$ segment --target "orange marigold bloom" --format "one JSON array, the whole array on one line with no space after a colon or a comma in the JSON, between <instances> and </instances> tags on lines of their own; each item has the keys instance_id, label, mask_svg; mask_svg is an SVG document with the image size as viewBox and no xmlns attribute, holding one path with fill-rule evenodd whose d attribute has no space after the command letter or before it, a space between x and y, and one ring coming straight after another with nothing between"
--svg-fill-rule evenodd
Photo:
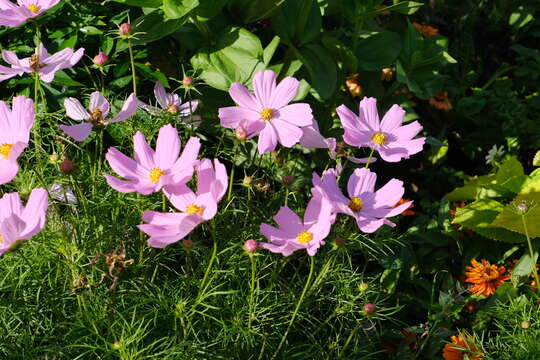
<instances>
[{"instance_id":1,"label":"orange marigold bloom","mask_svg":"<svg viewBox=\"0 0 540 360\"><path fill-rule=\"evenodd\" d=\"M472 337L462 333L457 336L451 336L452 343L446 344L443 349L443 356L444 360L464 360L464 353L468 354L470 360L479 360L483 359L483 353L479 351Z\"/></svg>"},{"instance_id":2,"label":"orange marigold bloom","mask_svg":"<svg viewBox=\"0 0 540 360\"><path fill-rule=\"evenodd\" d=\"M416 214L415 211L411 210L414 206L414 203L411 203L407 209L400 214L401 215L408 216L412 216ZM402 198L391 208L394 208L398 206L407 202L412 201L409 199Z\"/></svg>"},{"instance_id":3,"label":"orange marigold bloom","mask_svg":"<svg viewBox=\"0 0 540 360\"><path fill-rule=\"evenodd\" d=\"M448 92L444 91L446 92L442 92L438 93L435 97L429 99L429 104L436 108L440 110L448 111L452 109L453 109L453 107L448 97Z\"/></svg>"},{"instance_id":4,"label":"orange marigold bloom","mask_svg":"<svg viewBox=\"0 0 540 360\"><path fill-rule=\"evenodd\" d=\"M423 36L427 37L437 35L439 34L439 30L438 29L428 25L421 25L415 22L412 23L412 24Z\"/></svg>"},{"instance_id":5,"label":"orange marigold bloom","mask_svg":"<svg viewBox=\"0 0 540 360\"><path fill-rule=\"evenodd\" d=\"M498 287L510 278L510 274L505 274L506 270L504 266L491 265L483 258L480 263L473 259L471 261L472 267L468 265L465 269L469 271L465 273L466 277L466 282L475 284L469 288L469 291L474 294L488 296L493 295Z\"/></svg>"},{"instance_id":6,"label":"orange marigold bloom","mask_svg":"<svg viewBox=\"0 0 540 360\"><path fill-rule=\"evenodd\" d=\"M349 92L353 98L356 97L361 97L363 94L363 89L360 85L359 81L358 80L359 76L358 72L353 74L349 75L346 80L346 86Z\"/></svg>"}]
</instances>

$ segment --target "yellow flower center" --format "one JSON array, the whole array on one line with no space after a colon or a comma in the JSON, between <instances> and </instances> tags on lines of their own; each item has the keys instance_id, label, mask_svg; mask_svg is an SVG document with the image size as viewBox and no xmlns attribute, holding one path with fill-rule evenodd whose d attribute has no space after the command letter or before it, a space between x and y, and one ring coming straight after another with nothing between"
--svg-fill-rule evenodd
<instances>
[{"instance_id":1,"label":"yellow flower center","mask_svg":"<svg viewBox=\"0 0 540 360\"><path fill-rule=\"evenodd\" d=\"M309 232L304 231L297 236L297 241L301 244L306 244L310 242L313 238L313 234Z\"/></svg>"},{"instance_id":2,"label":"yellow flower center","mask_svg":"<svg viewBox=\"0 0 540 360\"><path fill-rule=\"evenodd\" d=\"M197 213L202 216L203 212L203 208L194 204L188 205L186 211L188 215L191 215Z\"/></svg>"},{"instance_id":3,"label":"yellow flower center","mask_svg":"<svg viewBox=\"0 0 540 360\"><path fill-rule=\"evenodd\" d=\"M266 108L264 108L260 113L261 119L265 120L266 121L270 121L273 117L273 113L272 109Z\"/></svg>"},{"instance_id":4,"label":"yellow flower center","mask_svg":"<svg viewBox=\"0 0 540 360\"><path fill-rule=\"evenodd\" d=\"M3 237L0 233L0 245L4 244L3 243Z\"/></svg>"},{"instance_id":5,"label":"yellow flower center","mask_svg":"<svg viewBox=\"0 0 540 360\"><path fill-rule=\"evenodd\" d=\"M27 7L31 12L35 14L39 12L40 8L38 5L32 4L30 5L27 6Z\"/></svg>"},{"instance_id":6,"label":"yellow flower center","mask_svg":"<svg viewBox=\"0 0 540 360\"><path fill-rule=\"evenodd\" d=\"M354 212L358 212L361 211L363 204L362 200L358 197L353 197L350 201L348 205L350 209Z\"/></svg>"},{"instance_id":7,"label":"yellow flower center","mask_svg":"<svg viewBox=\"0 0 540 360\"><path fill-rule=\"evenodd\" d=\"M101 110L98 108L93 108L91 112L91 119L93 123L96 123L102 120L103 115Z\"/></svg>"},{"instance_id":8,"label":"yellow flower center","mask_svg":"<svg viewBox=\"0 0 540 360\"><path fill-rule=\"evenodd\" d=\"M177 114L179 110L179 107L173 104L168 104L166 108L166 111L172 114Z\"/></svg>"},{"instance_id":9,"label":"yellow flower center","mask_svg":"<svg viewBox=\"0 0 540 360\"><path fill-rule=\"evenodd\" d=\"M372 135L371 139L375 144L380 145L384 145L386 142L386 137L383 133L379 132L377 132Z\"/></svg>"},{"instance_id":10,"label":"yellow flower center","mask_svg":"<svg viewBox=\"0 0 540 360\"><path fill-rule=\"evenodd\" d=\"M2 156L7 160L9 156L11 150L13 146L12 144L2 144L0 147L0 155Z\"/></svg>"},{"instance_id":11,"label":"yellow flower center","mask_svg":"<svg viewBox=\"0 0 540 360\"><path fill-rule=\"evenodd\" d=\"M157 168L153 168L155 169L152 169L149 175L149 178L151 182L156 183L158 182L162 175L163 175L166 173L161 170Z\"/></svg>"}]
</instances>

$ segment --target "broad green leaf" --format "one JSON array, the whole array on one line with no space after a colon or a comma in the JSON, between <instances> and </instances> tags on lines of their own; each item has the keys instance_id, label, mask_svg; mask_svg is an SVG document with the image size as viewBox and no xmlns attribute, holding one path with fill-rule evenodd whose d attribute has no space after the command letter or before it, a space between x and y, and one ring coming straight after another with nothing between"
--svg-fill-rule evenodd
<instances>
[{"instance_id":1,"label":"broad green leaf","mask_svg":"<svg viewBox=\"0 0 540 360\"><path fill-rule=\"evenodd\" d=\"M496 191L485 186L488 185L496 184L496 177L494 174L490 174L477 177L465 183L466 184L462 187L457 188L445 196L448 201L467 200L472 200L497 197L501 195Z\"/></svg>"},{"instance_id":2,"label":"broad green leaf","mask_svg":"<svg viewBox=\"0 0 540 360\"><path fill-rule=\"evenodd\" d=\"M496 174L496 180L498 183L502 183L512 177L518 175L524 175L524 171L523 167L520 163L515 156L510 156L505 159L502 163Z\"/></svg>"},{"instance_id":3,"label":"broad green leaf","mask_svg":"<svg viewBox=\"0 0 540 360\"><path fill-rule=\"evenodd\" d=\"M136 38L133 42L134 45L144 44L158 40L174 32L186 22L186 18L175 19L171 20L165 20L161 11L155 10L139 18L132 23L136 24L134 31L137 33Z\"/></svg>"},{"instance_id":4,"label":"broad green leaf","mask_svg":"<svg viewBox=\"0 0 540 360\"><path fill-rule=\"evenodd\" d=\"M163 4L161 8L162 8L165 14L166 20L177 19L181 18L187 15L199 5L199 0L163 0Z\"/></svg>"},{"instance_id":5,"label":"broad green leaf","mask_svg":"<svg viewBox=\"0 0 540 360\"><path fill-rule=\"evenodd\" d=\"M263 51L263 61L266 67L267 66L268 66L280 42L280 38L278 36L274 36L272 40Z\"/></svg>"},{"instance_id":6,"label":"broad green leaf","mask_svg":"<svg viewBox=\"0 0 540 360\"><path fill-rule=\"evenodd\" d=\"M314 0L304 0L300 1L286 1L277 12L272 19L272 27L275 32L282 40L286 44L291 44L297 47L314 41L320 35L322 24L322 19L319 7ZM308 16L304 19L302 15L307 12Z\"/></svg>"},{"instance_id":7,"label":"broad green leaf","mask_svg":"<svg viewBox=\"0 0 540 360\"><path fill-rule=\"evenodd\" d=\"M252 23L259 20L270 18L279 8L284 2L283 0L231 0L228 5L228 7L231 13L238 16L244 24Z\"/></svg>"},{"instance_id":8,"label":"broad green leaf","mask_svg":"<svg viewBox=\"0 0 540 360\"><path fill-rule=\"evenodd\" d=\"M149 66L139 63L135 63L136 68L138 68L144 77L155 82L156 81L157 81L161 82L164 86L168 88L169 86L167 77L161 72L152 70Z\"/></svg>"},{"instance_id":9,"label":"broad green leaf","mask_svg":"<svg viewBox=\"0 0 540 360\"><path fill-rule=\"evenodd\" d=\"M540 166L540 150L538 151L537 151L534 157L532 162L533 166L538 166L536 167Z\"/></svg>"},{"instance_id":10,"label":"broad green leaf","mask_svg":"<svg viewBox=\"0 0 540 360\"><path fill-rule=\"evenodd\" d=\"M323 36L322 41L323 45L328 49L335 59L339 59L339 61L344 71L348 73L353 73L358 71L358 60L350 48L338 40L333 37L329 36Z\"/></svg>"},{"instance_id":11,"label":"broad green leaf","mask_svg":"<svg viewBox=\"0 0 540 360\"><path fill-rule=\"evenodd\" d=\"M212 18L221 13L222 10L229 0L202 0L199 5L195 11L199 20L208 20Z\"/></svg>"},{"instance_id":12,"label":"broad green leaf","mask_svg":"<svg viewBox=\"0 0 540 360\"><path fill-rule=\"evenodd\" d=\"M55 73L55 77L54 78L53 83L58 85L78 87L87 86L83 84L72 79L67 75L65 71L61 70Z\"/></svg>"},{"instance_id":13,"label":"broad green leaf","mask_svg":"<svg viewBox=\"0 0 540 360\"><path fill-rule=\"evenodd\" d=\"M529 252L525 253L521 258L517 264L513 267L511 277L511 281L516 285L522 277L528 277L532 274L533 270L533 266L535 266L537 262L538 256L538 245L537 243L534 250L533 248L533 259L531 259Z\"/></svg>"},{"instance_id":14,"label":"broad green leaf","mask_svg":"<svg viewBox=\"0 0 540 360\"><path fill-rule=\"evenodd\" d=\"M369 17L377 15L387 11L393 11L407 15L410 15L418 11L420 7L424 5L423 3L412 1L402 1L404 2L399 2L389 6L364 13L360 16L369 16Z\"/></svg>"},{"instance_id":15,"label":"broad green leaf","mask_svg":"<svg viewBox=\"0 0 540 360\"><path fill-rule=\"evenodd\" d=\"M326 99L331 97L336 89L337 85L337 67L332 57L324 47L314 44L310 44L298 49L299 57L307 69L310 76L309 83L317 92L321 98Z\"/></svg>"},{"instance_id":16,"label":"broad green leaf","mask_svg":"<svg viewBox=\"0 0 540 360\"><path fill-rule=\"evenodd\" d=\"M402 44L399 34L392 32L379 32L371 35L358 41L356 53L359 63L359 69L377 71L383 68L391 65L401 52Z\"/></svg>"}]
</instances>

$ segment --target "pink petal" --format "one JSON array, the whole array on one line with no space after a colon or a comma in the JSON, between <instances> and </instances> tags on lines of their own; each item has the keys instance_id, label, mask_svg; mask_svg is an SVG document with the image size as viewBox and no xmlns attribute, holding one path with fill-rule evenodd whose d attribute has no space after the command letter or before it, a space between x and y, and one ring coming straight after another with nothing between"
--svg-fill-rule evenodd
<instances>
[{"instance_id":1,"label":"pink petal","mask_svg":"<svg viewBox=\"0 0 540 360\"><path fill-rule=\"evenodd\" d=\"M139 163L144 167L149 170L150 170L156 167L154 161L154 151L148 144L143 134L138 130L134 137L134 155L135 161Z\"/></svg>"},{"instance_id":2,"label":"pink petal","mask_svg":"<svg viewBox=\"0 0 540 360\"><path fill-rule=\"evenodd\" d=\"M417 122L419 121L415 121L408 124L389 131L390 134L394 135L397 139L398 141L409 140L410 140L415 136L422 130L422 126Z\"/></svg>"},{"instance_id":3,"label":"pink petal","mask_svg":"<svg viewBox=\"0 0 540 360\"><path fill-rule=\"evenodd\" d=\"M155 96L158 102L163 109L166 109L169 104L169 101L167 92L166 92L164 87L160 82L156 82L155 84L154 91Z\"/></svg>"},{"instance_id":4,"label":"pink petal","mask_svg":"<svg viewBox=\"0 0 540 360\"><path fill-rule=\"evenodd\" d=\"M279 119L285 120L288 122L297 126L308 126L312 125L313 120L312 111L310 105L305 103L298 103L294 104L288 105L279 109L278 114Z\"/></svg>"},{"instance_id":5,"label":"pink petal","mask_svg":"<svg viewBox=\"0 0 540 360\"><path fill-rule=\"evenodd\" d=\"M283 107L293 100L297 93L300 84L298 80L292 77L286 77L280 82L272 93L269 105L269 108L275 109L279 109Z\"/></svg>"},{"instance_id":6,"label":"pink petal","mask_svg":"<svg viewBox=\"0 0 540 360\"><path fill-rule=\"evenodd\" d=\"M215 179L212 190L212 193L217 202L218 201L221 200L225 193L228 187L228 177L226 167L216 159L214 159Z\"/></svg>"},{"instance_id":7,"label":"pink petal","mask_svg":"<svg viewBox=\"0 0 540 360\"><path fill-rule=\"evenodd\" d=\"M357 224L361 231L362 231L366 233L372 233L379 229L385 223L383 219L370 219L364 218L360 219L361 218L357 219Z\"/></svg>"},{"instance_id":8,"label":"pink petal","mask_svg":"<svg viewBox=\"0 0 540 360\"><path fill-rule=\"evenodd\" d=\"M274 150L277 144L278 140L278 136L272 124L267 122L265 128L261 131L259 135L258 146L258 150L259 154L263 154L269 151Z\"/></svg>"},{"instance_id":9,"label":"pink petal","mask_svg":"<svg viewBox=\"0 0 540 360\"><path fill-rule=\"evenodd\" d=\"M116 117L115 117L109 121L111 123L123 121L129 118L135 114L137 110L139 102L138 100L133 93L126 99L126 100L120 112L118 113Z\"/></svg>"},{"instance_id":10,"label":"pink petal","mask_svg":"<svg viewBox=\"0 0 540 360\"><path fill-rule=\"evenodd\" d=\"M13 65L18 67L22 66L20 65L20 61L16 54L16 53L13 52L8 50L3 49L5 50L2 50L2 56L5 61L6 62L11 65Z\"/></svg>"},{"instance_id":11,"label":"pink petal","mask_svg":"<svg viewBox=\"0 0 540 360\"><path fill-rule=\"evenodd\" d=\"M304 230L304 226L299 216L289 208L286 206L282 206L278 212L274 217L275 222L279 225L281 231L294 237L303 232Z\"/></svg>"},{"instance_id":12,"label":"pink petal","mask_svg":"<svg viewBox=\"0 0 540 360\"><path fill-rule=\"evenodd\" d=\"M194 165L199 152L201 146L199 138L195 137L191 137L186 144L180 156L176 161L172 167L171 172L173 176L173 181L177 183L184 183L188 181L192 177Z\"/></svg>"},{"instance_id":13,"label":"pink petal","mask_svg":"<svg viewBox=\"0 0 540 360\"><path fill-rule=\"evenodd\" d=\"M67 64L64 63L61 68L63 69L67 68L72 67L78 63L84 54L85 49L83 48L81 48L76 51L73 54L69 59Z\"/></svg>"},{"instance_id":14,"label":"pink petal","mask_svg":"<svg viewBox=\"0 0 540 360\"><path fill-rule=\"evenodd\" d=\"M66 98L64 101L64 106L66 111L66 115L72 119L81 121L82 120L87 120L91 118L90 114L86 110L77 99L73 98Z\"/></svg>"},{"instance_id":15,"label":"pink petal","mask_svg":"<svg viewBox=\"0 0 540 360\"><path fill-rule=\"evenodd\" d=\"M382 187L375 192L374 204L374 208L387 207L392 207L397 204L402 197L404 192L403 182L399 180L395 179L391 179Z\"/></svg>"},{"instance_id":16,"label":"pink petal","mask_svg":"<svg viewBox=\"0 0 540 360\"><path fill-rule=\"evenodd\" d=\"M250 109L243 107L234 106L232 107L223 107L218 110L218 116L220 119L220 123L222 127L228 128L235 129L242 120L257 121L260 119L259 113Z\"/></svg>"},{"instance_id":17,"label":"pink petal","mask_svg":"<svg viewBox=\"0 0 540 360\"><path fill-rule=\"evenodd\" d=\"M46 190L42 188L34 188L31 193L26 206L22 212L21 218L25 223L25 227L20 235L20 239L27 239L33 236L44 228L46 217L46 213L48 206L48 194Z\"/></svg>"},{"instance_id":18,"label":"pink petal","mask_svg":"<svg viewBox=\"0 0 540 360\"><path fill-rule=\"evenodd\" d=\"M163 190L167 198L173 205L177 209L181 211L186 211L187 207L195 202L196 198L195 193L189 188L184 184L170 184L165 186Z\"/></svg>"},{"instance_id":19,"label":"pink petal","mask_svg":"<svg viewBox=\"0 0 540 360\"><path fill-rule=\"evenodd\" d=\"M272 124L277 133L278 139L281 144L286 147L291 147L298 143L304 132L299 127L292 124L286 121L279 119L272 120Z\"/></svg>"},{"instance_id":20,"label":"pink petal","mask_svg":"<svg viewBox=\"0 0 540 360\"><path fill-rule=\"evenodd\" d=\"M350 177L348 181L347 189L350 198L355 197L360 195L364 193L373 193L377 176L376 173L370 171L369 169L362 168L360 169L356 169Z\"/></svg>"},{"instance_id":21,"label":"pink petal","mask_svg":"<svg viewBox=\"0 0 540 360\"><path fill-rule=\"evenodd\" d=\"M272 96L276 88L276 77L275 73L271 70L261 70L254 75L252 83L255 95L258 101L262 108L271 108L272 100Z\"/></svg>"},{"instance_id":22,"label":"pink petal","mask_svg":"<svg viewBox=\"0 0 540 360\"><path fill-rule=\"evenodd\" d=\"M284 244L290 238L289 234L281 230L267 224L263 223L261 224L260 225L260 233L268 239L275 245L278 244L276 245Z\"/></svg>"},{"instance_id":23,"label":"pink petal","mask_svg":"<svg viewBox=\"0 0 540 360\"><path fill-rule=\"evenodd\" d=\"M371 160L369 157L359 158L354 157L350 156L347 156L347 159L352 162L357 164L361 164L372 163L378 160L377 159L376 157L371 157Z\"/></svg>"},{"instance_id":24,"label":"pink petal","mask_svg":"<svg viewBox=\"0 0 540 360\"><path fill-rule=\"evenodd\" d=\"M81 142L85 140L89 135L93 127L94 126L90 123L82 123L84 124L79 124L71 126L61 125L59 125L59 128L64 132L77 141Z\"/></svg>"},{"instance_id":25,"label":"pink petal","mask_svg":"<svg viewBox=\"0 0 540 360\"><path fill-rule=\"evenodd\" d=\"M386 132L390 132L396 128L400 127L405 116L405 111L399 105L395 104L386 112L381 122L380 127L381 131Z\"/></svg>"},{"instance_id":26,"label":"pink petal","mask_svg":"<svg viewBox=\"0 0 540 360\"><path fill-rule=\"evenodd\" d=\"M116 173L122 177L134 180L146 180L147 175L147 171L139 166L137 162L123 154L114 147L110 147L106 155L106 158L110 166Z\"/></svg>"},{"instance_id":27,"label":"pink petal","mask_svg":"<svg viewBox=\"0 0 540 360\"><path fill-rule=\"evenodd\" d=\"M371 130L376 131L380 131L380 122L378 114L377 106L377 102L376 98L371 98L365 97L360 101L359 110L359 114L360 122L368 125Z\"/></svg>"},{"instance_id":28,"label":"pink petal","mask_svg":"<svg viewBox=\"0 0 540 360\"><path fill-rule=\"evenodd\" d=\"M33 125L35 120L34 105L34 101L24 96L15 96L12 100L12 108L13 108L11 121L17 123L19 131L25 135L20 137L20 140L27 143L29 139L27 135Z\"/></svg>"},{"instance_id":29,"label":"pink petal","mask_svg":"<svg viewBox=\"0 0 540 360\"><path fill-rule=\"evenodd\" d=\"M164 170L172 168L175 162L178 158L180 151L180 141L177 130L173 126L169 124L164 126L160 129L157 141L155 154L154 161L158 168Z\"/></svg>"},{"instance_id":30,"label":"pink petal","mask_svg":"<svg viewBox=\"0 0 540 360\"><path fill-rule=\"evenodd\" d=\"M102 118L105 119L109 113L109 103L99 91L96 91L91 94L89 107L92 112L95 108L100 110L102 114Z\"/></svg>"},{"instance_id":31,"label":"pink petal","mask_svg":"<svg viewBox=\"0 0 540 360\"><path fill-rule=\"evenodd\" d=\"M245 86L237 82L232 84L229 90L229 93L234 102L238 104L241 107L255 112L258 114L262 110L262 106L258 102L256 98L248 90Z\"/></svg>"},{"instance_id":32,"label":"pink petal","mask_svg":"<svg viewBox=\"0 0 540 360\"><path fill-rule=\"evenodd\" d=\"M0 158L0 184L5 184L11 181L17 175L19 167L16 161L8 160L6 160L2 158Z\"/></svg>"}]
</instances>

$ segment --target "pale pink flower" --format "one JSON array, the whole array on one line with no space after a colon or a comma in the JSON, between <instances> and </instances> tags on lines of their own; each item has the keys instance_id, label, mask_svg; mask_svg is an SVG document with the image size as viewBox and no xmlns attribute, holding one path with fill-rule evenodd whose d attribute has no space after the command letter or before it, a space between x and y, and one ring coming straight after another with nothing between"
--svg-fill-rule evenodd
<instances>
[{"instance_id":1,"label":"pale pink flower","mask_svg":"<svg viewBox=\"0 0 540 360\"><path fill-rule=\"evenodd\" d=\"M0 0L0 25L11 27L16 27L24 23L29 19L39 16L45 11L56 5L61 0L17 0L17 4L14 3L8 0Z\"/></svg>"},{"instance_id":2,"label":"pale pink flower","mask_svg":"<svg viewBox=\"0 0 540 360\"><path fill-rule=\"evenodd\" d=\"M264 223L260 225L260 231L271 243L260 243L259 246L275 253L280 253L284 256L290 256L294 251L305 249L310 256L314 256L321 245L325 244L324 239L328 236L333 221L332 214L332 205L327 199L316 192L308 204L304 216L304 221L287 206L283 206L274 217L275 222L279 225L279 229Z\"/></svg>"},{"instance_id":3,"label":"pale pink flower","mask_svg":"<svg viewBox=\"0 0 540 360\"><path fill-rule=\"evenodd\" d=\"M278 142L287 147L291 147L299 142L303 134L301 127L310 126L313 122L312 112L309 104L303 103L289 104L297 94L300 83L295 78L289 77L284 78L280 83L276 85L276 74L270 70L263 70L256 73L253 79L254 95L241 83L233 83L228 91L232 98L239 106L219 108L219 116L221 125L227 128L234 129L243 121L247 121L249 126L244 126L248 131L249 138L259 134L258 149L260 154L274 150Z\"/></svg>"},{"instance_id":4,"label":"pale pink flower","mask_svg":"<svg viewBox=\"0 0 540 360\"><path fill-rule=\"evenodd\" d=\"M180 156L181 144L177 130L169 124L160 128L155 151L148 145L143 134L139 130L134 137L134 144L135 160L128 157L114 147L110 147L105 157L112 169L119 175L128 180L121 180L104 173L107 183L114 189L122 193L137 192L145 195L159 191L164 187L175 184L184 184L191 179L195 162L200 148L200 140L196 137L190 138Z\"/></svg>"},{"instance_id":5,"label":"pale pink flower","mask_svg":"<svg viewBox=\"0 0 540 360\"><path fill-rule=\"evenodd\" d=\"M4 184L10 182L16 175L19 169L17 160L21 153L28 145L30 132L35 120L34 105L33 100L29 99L24 96L15 96L12 101L13 105L11 110L5 102L0 101L0 184Z\"/></svg>"},{"instance_id":6,"label":"pale pink flower","mask_svg":"<svg viewBox=\"0 0 540 360\"><path fill-rule=\"evenodd\" d=\"M84 53L84 48L81 48L76 51L70 48L66 48L50 56L44 45L40 43L39 50L37 47L34 54L27 58L19 59L14 52L6 50L2 50L2 56L5 62L11 65L11 67L0 65L0 82L18 75L26 73L38 73L41 80L47 83L51 82L54 78L55 73L60 70L73 67L81 58Z\"/></svg>"},{"instance_id":7,"label":"pale pink flower","mask_svg":"<svg viewBox=\"0 0 540 360\"><path fill-rule=\"evenodd\" d=\"M213 218L217 212L218 203L225 193L228 185L228 178L225 166L215 159L214 164L208 159L201 159L196 167L197 175L197 192L195 193L184 184L167 187L164 192L174 206L182 212L178 213L165 213L153 211L146 211L141 219L148 224L138 225L139 229L149 235L148 245L157 248L162 248L180 240L189 234L198 225Z\"/></svg>"},{"instance_id":8,"label":"pale pink flower","mask_svg":"<svg viewBox=\"0 0 540 360\"><path fill-rule=\"evenodd\" d=\"M336 171L331 169L324 172L322 179L315 173L313 175L313 185L322 192L323 196L331 202L333 206L333 212L338 213L343 213L354 217L360 230L366 233L372 233L385 224L392 227L396 225L387 219L403 212L408 208L411 202L407 202L401 205L394 207L403 196L404 190L402 181L396 179L392 179L379 190L375 191L376 174L368 169L362 168L354 171L349 178L347 187L348 197L344 196L338 185L336 178Z\"/></svg>"},{"instance_id":9,"label":"pale pink flower","mask_svg":"<svg viewBox=\"0 0 540 360\"><path fill-rule=\"evenodd\" d=\"M28 239L42 230L45 224L45 217L48 206L48 199L46 190L41 188L33 189L28 200L26 207L22 205L18 192L5 194L0 200L0 255L16 248L21 241Z\"/></svg>"},{"instance_id":10,"label":"pale pink flower","mask_svg":"<svg viewBox=\"0 0 540 360\"><path fill-rule=\"evenodd\" d=\"M324 138L320 132L317 123L314 118L311 125L302 128L303 134L299 141L300 145L306 148L327 148L330 152L332 159L336 156L336 138Z\"/></svg>"},{"instance_id":11,"label":"pale pink flower","mask_svg":"<svg viewBox=\"0 0 540 360\"><path fill-rule=\"evenodd\" d=\"M160 82L155 82L154 93L158 103L161 107L163 111L167 112L173 115L177 115L177 119L182 122L187 123L196 127L200 125L201 121L201 117L197 115L192 115L190 120L190 114L196 111L197 108L200 103L200 100L193 100L189 102L183 103L181 99L177 94L167 93L164 87ZM140 107L150 112L155 112L160 111L155 108L141 101L140 103Z\"/></svg>"},{"instance_id":12,"label":"pale pink flower","mask_svg":"<svg viewBox=\"0 0 540 360\"><path fill-rule=\"evenodd\" d=\"M344 105L342 105L336 109L345 131L343 138L346 143L352 146L365 147L369 147L376 150L382 159L389 162L397 162L421 151L425 142L425 137L413 139L423 128L417 121L401 126L406 112L399 106L395 104L391 107L380 122L376 103L377 99L364 97L360 102L359 109L359 115L355 114Z\"/></svg>"},{"instance_id":13,"label":"pale pink flower","mask_svg":"<svg viewBox=\"0 0 540 360\"><path fill-rule=\"evenodd\" d=\"M90 111L86 110L76 98L66 98L64 101L64 106L66 110L66 115L74 120L83 121L85 123L69 126L63 125L59 125L60 129L77 141L84 141L89 135L94 126L104 126L108 124L123 121L134 115L140 103L133 93L125 101L121 110L116 116L111 119L107 119L109 112L109 103L99 91L91 93L89 107Z\"/></svg>"}]
</instances>

